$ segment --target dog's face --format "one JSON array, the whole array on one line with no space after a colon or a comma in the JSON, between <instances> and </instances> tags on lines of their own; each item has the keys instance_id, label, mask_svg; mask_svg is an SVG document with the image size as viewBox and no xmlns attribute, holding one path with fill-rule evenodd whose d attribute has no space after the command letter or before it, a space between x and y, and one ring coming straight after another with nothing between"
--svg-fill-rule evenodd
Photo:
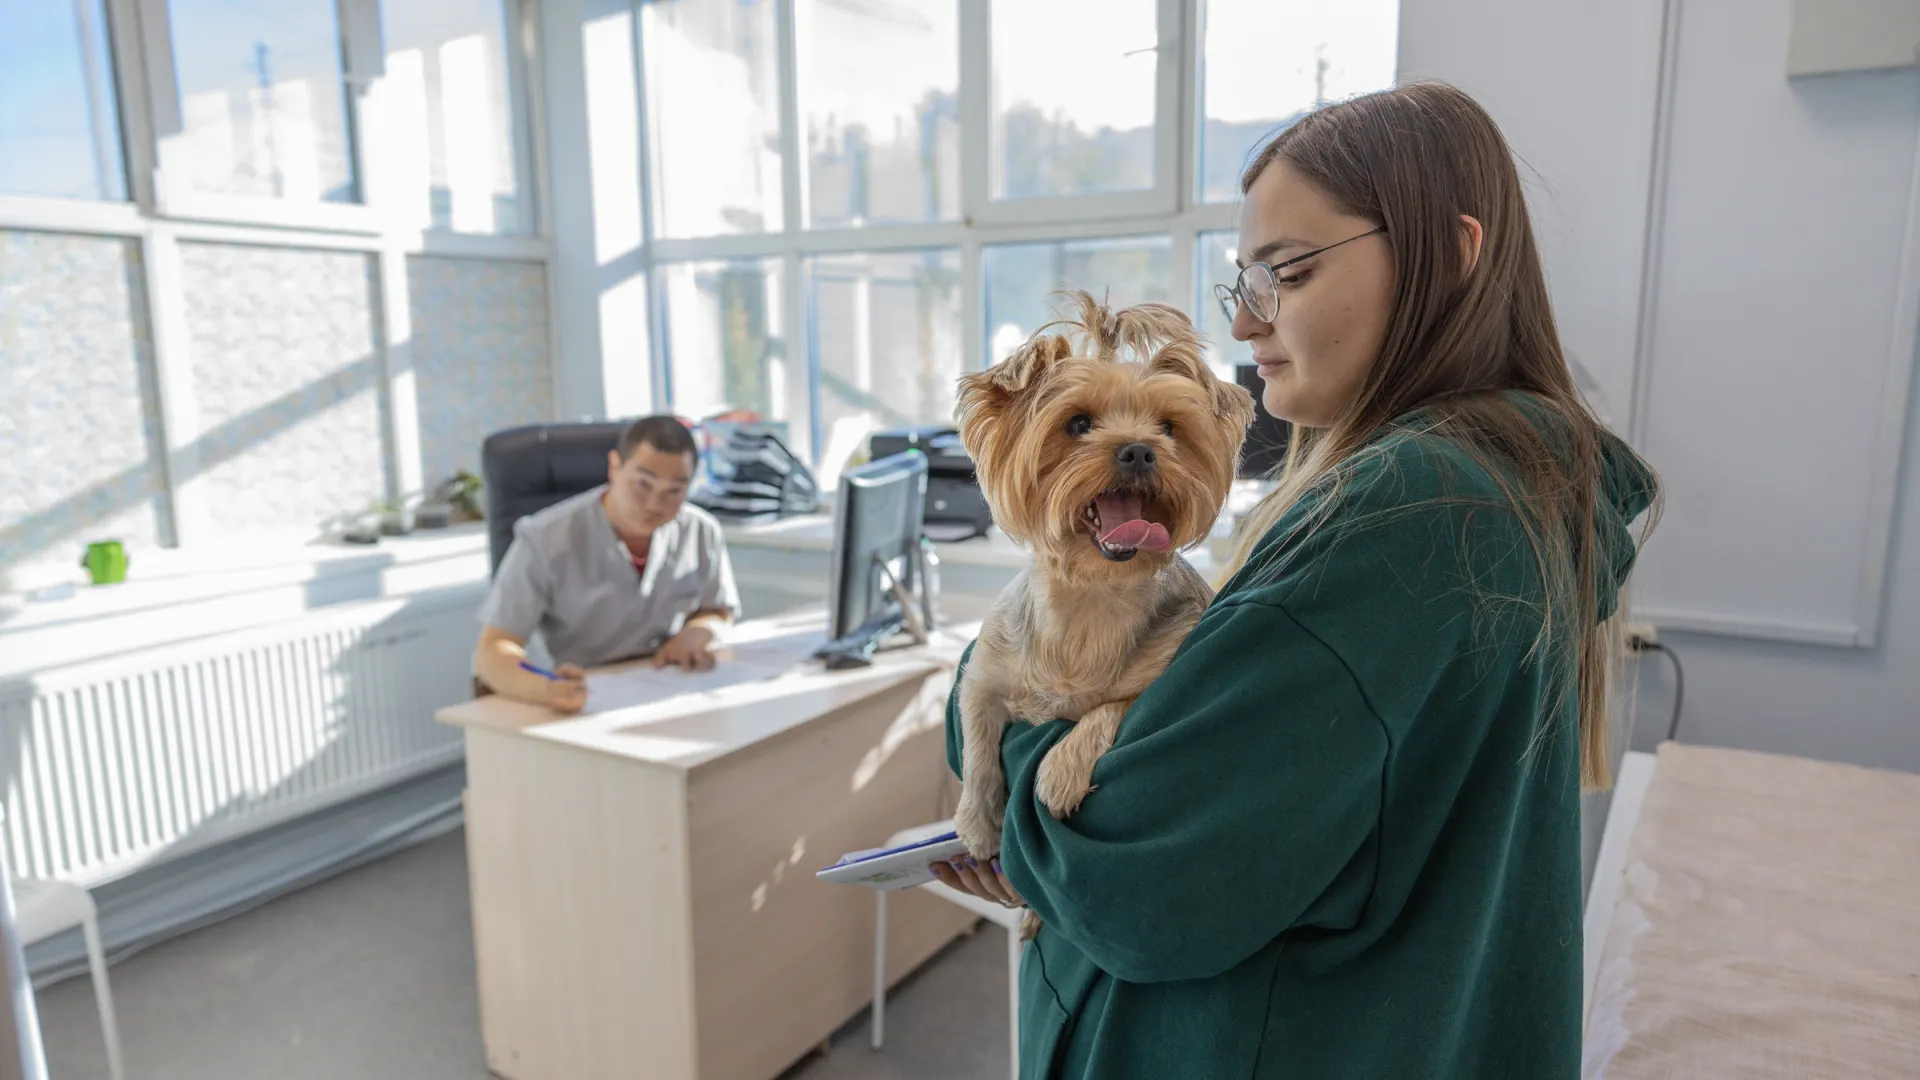
<instances>
[{"instance_id":1,"label":"dog's face","mask_svg":"<svg viewBox=\"0 0 1920 1080\"><path fill-rule=\"evenodd\" d=\"M1253 406L1246 390L1216 378L1204 363L1201 343L1189 320L1175 309L1151 303L1113 313L1081 294L1080 352L1068 337L1041 333L1001 364L960 380L959 426L998 526L1064 572L1081 579L1108 579L1158 571L1179 551L1207 536L1229 492ZM1121 350L1130 350L1142 359L1125 362Z\"/></svg>"}]
</instances>

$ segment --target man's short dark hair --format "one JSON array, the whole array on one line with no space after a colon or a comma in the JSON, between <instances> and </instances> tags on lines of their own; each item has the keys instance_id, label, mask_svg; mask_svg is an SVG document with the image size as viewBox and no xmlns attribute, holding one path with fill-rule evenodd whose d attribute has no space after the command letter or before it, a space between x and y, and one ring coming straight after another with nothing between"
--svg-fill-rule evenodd
<instances>
[{"instance_id":1,"label":"man's short dark hair","mask_svg":"<svg viewBox=\"0 0 1920 1080\"><path fill-rule=\"evenodd\" d=\"M674 416L662 414L644 417L634 421L624 431L618 445L618 453L622 462L630 460L636 449L643 444L665 454L688 454L697 467L699 457L698 449L689 429Z\"/></svg>"}]
</instances>

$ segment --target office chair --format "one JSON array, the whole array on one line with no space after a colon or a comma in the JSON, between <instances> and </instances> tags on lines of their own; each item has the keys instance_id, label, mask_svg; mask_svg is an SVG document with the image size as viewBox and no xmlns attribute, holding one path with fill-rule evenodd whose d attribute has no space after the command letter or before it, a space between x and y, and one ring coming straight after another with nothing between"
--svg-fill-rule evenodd
<instances>
[{"instance_id":1,"label":"office chair","mask_svg":"<svg viewBox=\"0 0 1920 1080\"><path fill-rule=\"evenodd\" d=\"M608 452L615 450L627 424L620 422L538 424L504 430L486 437L481 453L491 575L496 572L513 538L516 520L606 482Z\"/></svg>"}]
</instances>

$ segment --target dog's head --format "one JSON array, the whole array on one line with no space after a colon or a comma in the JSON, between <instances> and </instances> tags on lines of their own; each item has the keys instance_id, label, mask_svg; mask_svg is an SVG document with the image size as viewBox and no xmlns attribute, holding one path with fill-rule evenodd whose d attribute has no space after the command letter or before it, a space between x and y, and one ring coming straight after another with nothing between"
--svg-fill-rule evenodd
<instances>
[{"instance_id":1,"label":"dog's head","mask_svg":"<svg viewBox=\"0 0 1920 1080\"><path fill-rule=\"evenodd\" d=\"M1158 570L1177 552L1207 536L1229 492L1254 403L1245 389L1215 377L1204 361L1202 342L1186 315L1164 304L1145 304L1112 312L1084 292L1077 292L1077 318L1048 324L1003 363L960 379L958 419L962 440L974 460L982 489L1002 530L1075 576L1106 577Z\"/></svg>"}]
</instances>

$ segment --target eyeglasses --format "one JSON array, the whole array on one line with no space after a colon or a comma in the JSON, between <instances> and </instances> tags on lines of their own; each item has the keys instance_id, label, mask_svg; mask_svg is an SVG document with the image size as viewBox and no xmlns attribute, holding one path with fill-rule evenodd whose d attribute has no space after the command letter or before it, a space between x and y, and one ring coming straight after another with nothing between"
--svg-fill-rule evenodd
<instances>
[{"instance_id":1,"label":"eyeglasses","mask_svg":"<svg viewBox=\"0 0 1920 1080\"><path fill-rule=\"evenodd\" d=\"M1369 231L1274 264L1256 262L1241 269L1234 285L1215 284L1214 291L1223 312L1230 321L1236 317L1238 305L1244 303L1251 314L1260 322L1271 322L1277 314L1277 271L1312 258L1348 243L1387 231L1386 226L1382 225Z\"/></svg>"}]
</instances>

